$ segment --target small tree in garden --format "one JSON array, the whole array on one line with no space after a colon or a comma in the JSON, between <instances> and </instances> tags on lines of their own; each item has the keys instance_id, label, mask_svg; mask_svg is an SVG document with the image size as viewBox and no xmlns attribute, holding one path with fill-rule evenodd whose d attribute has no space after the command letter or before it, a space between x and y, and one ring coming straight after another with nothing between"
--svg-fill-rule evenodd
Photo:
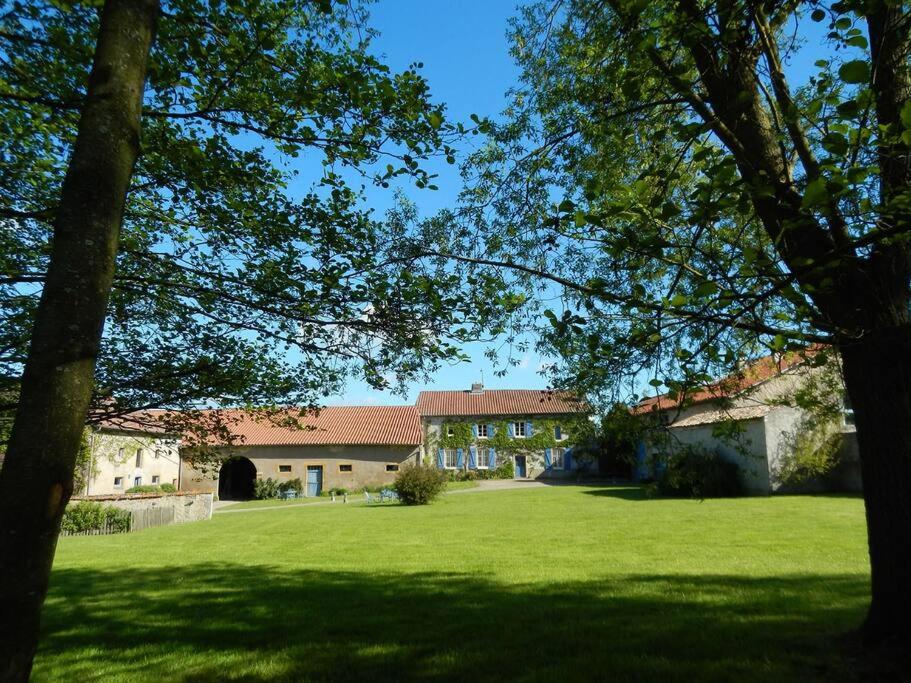
<instances>
[{"instance_id":1,"label":"small tree in garden","mask_svg":"<svg viewBox=\"0 0 911 683\"><path fill-rule=\"evenodd\" d=\"M446 477L444 473L436 468L411 463L405 465L399 470L393 486L401 501L407 505L424 505L430 503L441 494L446 485Z\"/></svg>"}]
</instances>

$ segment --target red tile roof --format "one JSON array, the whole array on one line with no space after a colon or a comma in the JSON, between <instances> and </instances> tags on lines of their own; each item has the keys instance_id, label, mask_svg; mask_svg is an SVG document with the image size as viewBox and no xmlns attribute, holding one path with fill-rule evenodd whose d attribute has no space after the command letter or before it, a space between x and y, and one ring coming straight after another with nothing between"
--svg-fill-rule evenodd
<instances>
[{"instance_id":1,"label":"red tile roof","mask_svg":"<svg viewBox=\"0 0 911 683\"><path fill-rule=\"evenodd\" d=\"M167 417L171 415L170 411L151 409L125 413L107 412L98 412L89 415L88 422L99 429L157 435L163 435L180 433L180 429L169 428Z\"/></svg>"},{"instance_id":2,"label":"red tile roof","mask_svg":"<svg viewBox=\"0 0 911 683\"><path fill-rule=\"evenodd\" d=\"M815 355L819 349L814 348L806 351L766 356L751 362L742 369L712 384L694 388L685 395L672 396L668 394L644 399L631 408L633 413L642 414L655 410L666 410L686 405L692 405L732 397L804 362L808 356Z\"/></svg>"},{"instance_id":3,"label":"red tile roof","mask_svg":"<svg viewBox=\"0 0 911 683\"><path fill-rule=\"evenodd\" d=\"M466 391L423 391L419 394L416 405L421 417L446 416L538 415L543 414L562 414L583 412L587 410L587 405L567 392L540 390L484 390L478 393Z\"/></svg>"},{"instance_id":4,"label":"red tile roof","mask_svg":"<svg viewBox=\"0 0 911 683\"><path fill-rule=\"evenodd\" d=\"M317 414L307 413L301 416L297 409L289 409L284 415L255 419L246 411L238 410L205 411L219 413L218 418L237 440L233 445L242 446L326 445L420 445L422 437L419 415L414 406L337 406L321 408ZM301 427L277 424L284 417L293 417Z\"/></svg>"}]
</instances>

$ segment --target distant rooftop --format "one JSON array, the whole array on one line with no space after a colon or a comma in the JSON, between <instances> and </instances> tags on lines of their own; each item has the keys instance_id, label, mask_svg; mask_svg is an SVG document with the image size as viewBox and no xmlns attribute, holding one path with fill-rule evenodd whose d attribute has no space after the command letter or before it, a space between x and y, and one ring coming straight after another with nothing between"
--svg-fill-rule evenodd
<instances>
[{"instance_id":1,"label":"distant rooftop","mask_svg":"<svg viewBox=\"0 0 911 683\"><path fill-rule=\"evenodd\" d=\"M579 413L587 410L586 404L567 392L544 390L485 390L481 384L474 384L471 389L459 391L420 391L416 404L418 412L424 417L447 416L477 416L559 414Z\"/></svg>"}]
</instances>

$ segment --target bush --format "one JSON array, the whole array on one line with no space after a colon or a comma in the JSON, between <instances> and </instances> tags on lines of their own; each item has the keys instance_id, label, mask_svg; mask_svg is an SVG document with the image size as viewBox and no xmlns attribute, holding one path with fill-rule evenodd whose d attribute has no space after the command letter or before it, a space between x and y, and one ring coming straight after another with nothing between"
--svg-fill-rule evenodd
<instances>
[{"instance_id":1,"label":"bush","mask_svg":"<svg viewBox=\"0 0 911 683\"><path fill-rule=\"evenodd\" d=\"M327 495L329 496L334 495L339 496L343 496L348 493L348 489L341 487L333 487L324 492L323 495Z\"/></svg>"},{"instance_id":2,"label":"bush","mask_svg":"<svg viewBox=\"0 0 911 683\"><path fill-rule=\"evenodd\" d=\"M408 464L401 468L396 477L393 487L402 502L407 505L422 505L431 502L443 491L448 477L438 469L414 464Z\"/></svg>"},{"instance_id":3,"label":"bush","mask_svg":"<svg viewBox=\"0 0 911 683\"><path fill-rule=\"evenodd\" d=\"M302 482L298 477L284 482L278 485L278 489L279 493L285 493L292 490L296 496L300 496L304 489Z\"/></svg>"},{"instance_id":4,"label":"bush","mask_svg":"<svg viewBox=\"0 0 911 683\"><path fill-rule=\"evenodd\" d=\"M270 499L277 498L279 494L279 483L271 478L264 479L256 479L254 483L254 499Z\"/></svg>"},{"instance_id":5,"label":"bush","mask_svg":"<svg viewBox=\"0 0 911 683\"><path fill-rule=\"evenodd\" d=\"M737 464L724 459L716 453L703 451L690 447L667 457L665 470L658 476L655 487L658 494L671 497L709 498L718 497L735 497L743 494L743 486L740 470Z\"/></svg>"},{"instance_id":6,"label":"bush","mask_svg":"<svg viewBox=\"0 0 911 683\"><path fill-rule=\"evenodd\" d=\"M158 485L144 485L134 486L126 490L125 493L175 493L177 490L175 486L168 483Z\"/></svg>"},{"instance_id":7,"label":"bush","mask_svg":"<svg viewBox=\"0 0 911 683\"><path fill-rule=\"evenodd\" d=\"M90 501L80 501L74 505L68 506L64 513L61 524L61 531L68 533L79 533L94 530L99 530L108 525L113 532L125 532L130 530L131 515L128 511L110 506L106 506Z\"/></svg>"}]
</instances>

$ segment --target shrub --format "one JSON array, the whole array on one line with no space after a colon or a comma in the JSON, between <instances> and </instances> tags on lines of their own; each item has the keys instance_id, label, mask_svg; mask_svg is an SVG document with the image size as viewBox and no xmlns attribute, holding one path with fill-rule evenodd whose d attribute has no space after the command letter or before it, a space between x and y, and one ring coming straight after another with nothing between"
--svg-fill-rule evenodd
<instances>
[{"instance_id":1,"label":"shrub","mask_svg":"<svg viewBox=\"0 0 911 683\"><path fill-rule=\"evenodd\" d=\"M64 513L61 524L61 530L67 533L79 533L94 530L99 530L108 525L112 531L119 532L129 531L131 518L130 512L110 506L106 506L90 501L80 501L74 505L68 506Z\"/></svg>"},{"instance_id":2,"label":"shrub","mask_svg":"<svg viewBox=\"0 0 911 683\"><path fill-rule=\"evenodd\" d=\"M438 469L414 464L408 464L401 468L396 477L393 487L402 502L407 505L421 505L429 503L437 497L444 489L447 479L446 475Z\"/></svg>"},{"instance_id":3,"label":"shrub","mask_svg":"<svg viewBox=\"0 0 911 683\"><path fill-rule=\"evenodd\" d=\"M660 495L674 497L708 498L717 497L735 497L743 494L743 487L740 470L737 464L724 459L716 453L703 451L692 447L687 447L667 458L665 470L658 476L655 488Z\"/></svg>"},{"instance_id":4,"label":"shrub","mask_svg":"<svg viewBox=\"0 0 911 683\"><path fill-rule=\"evenodd\" d=\"M333 487L324 492L324 495L330 495L342 496L349 492L347 489L342 487Z\"/></svg>"},{"instance_id":5,"label":"shrub","mask_svg":"<svg viewBox=\"0 0 911 683\"><path fill-rule=\"evenodd\" d=\"M300 478L296 478L283 482L277 486L279 493L285 493L292 490L298 497L304 489L304 488Z\"/></svg>"},{"instance_id":6,"label":"shrub","mask_svg":"<svg viewBox=\"0 0 911 683\"><path fill-rule=\"evenodd\" d=\"M254 483L254 499L268 499L277 498L279 494L279 483L271 478L264 479L256 479Z\"/></svg>"},{"instance_id":7,"label":"shrub","mask_svg":"<svg viewBox=\"0 0 911 683\"><path fill-rule=\"evenodd\" d=\"M125 493L175 493L177 489L174 485L167 483L159 485L155 484L151 485L144 485L134 486L126 490Z\"/></svg>"}]
</instances>

